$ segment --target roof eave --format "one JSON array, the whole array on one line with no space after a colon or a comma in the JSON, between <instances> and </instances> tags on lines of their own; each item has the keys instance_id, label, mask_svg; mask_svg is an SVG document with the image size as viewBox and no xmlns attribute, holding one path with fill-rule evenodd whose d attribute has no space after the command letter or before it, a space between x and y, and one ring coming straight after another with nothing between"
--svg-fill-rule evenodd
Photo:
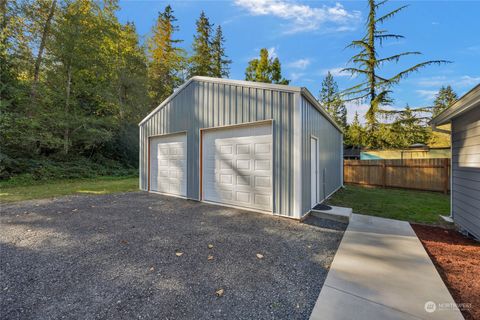
<instances>
[{"instance_id":1,"label":"roof eave","mask_svg":"<svg viewBox=\"0 0 480 320\"><path fill-rule=\"evenodd\" d=\"M459 116L464 113L479 105L480 105L480 83L464 95L456 102L453 105L446 109L430 121L429 124L434 128L448 123L454 118Z\"/></svg>"}]
</instances>

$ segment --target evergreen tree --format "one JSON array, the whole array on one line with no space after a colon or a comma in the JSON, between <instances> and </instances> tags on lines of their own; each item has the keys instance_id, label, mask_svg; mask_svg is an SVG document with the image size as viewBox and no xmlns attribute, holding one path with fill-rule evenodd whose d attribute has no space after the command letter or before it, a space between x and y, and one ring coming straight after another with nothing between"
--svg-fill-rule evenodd
<instances>
[{"instance_id":1,"label":"evergreen tree","mask_svg":"<svg viewBox=\"0 0 480 320\"><path fill-rule=\"evenodd\" d=\"M288 85L290 81L282 77L281 70L281 64L277 56L275 59L269 58L268 50L265 48L260 49L260 57L250 60L246 69L245 76L245 80L249 81L280 84Z\"/></svg>"},{"instance_id":2,"label":"evergreen tree","mask_svg":"<svg viewBox=\"0 0 480 320\"><path fill-rule=\"evenodd\" d=\"M396 112L396 117L394 121L391 125L391 135L389 143L390 147L405 148L413 144L420 143L425 144L429 141L430 133L423 117L416 115L419 109L411 109L407 104L406 109Z\"/></svg>"},{"instance_id":3,"label":"evergreen tree","mask_svg":"<svg viewBox=\"0 0 480 320\"><path fill-rule=\"evenodd\" d=\"M458 97L450 85L446 86L442 86L437 94L436 94L432 111L432 117L436 116L449 107L455 103L458 99Z\"/></svg>"},{"instance_id":4,"label":"evergreen tree","mask_svg":"<svg viewBox=\"0 0 480 320\"><path fill-rule=\"evenodd\" d=\"M224 77L228 78L229 74L229 66L233 61L229 60L225 53L224 43L225 43L221 26L218 26L216 29L215 34L213 38L212 45L212 59L213 61L212 76L220 78Z\"/></svg>"},{"instance_id":5,"label":"evergreen tree","mask_svg":"<svg viewBox=\"0 0 480 320\"><path fill-rule=\"evenodd\" d=\"M355 113L353 121L348 127L345 133L344 142L345 145L354 146L360 147L364 145L364 130L359 120L358 112L355 112Z\"/></svg>"},{"instance_id":6,"label":"evergreen tree","mask_svg":"<svg viewBox=\"0 0 480 320\"><path fill-rule=\"evenodd\" d=\"M213 26L202 10L200 17L196 22L196 35L194 36L193 47L193 54L190 58L190 63L189 76L214 76L213 53L211 39Z\"/></svg>"},{"instance_id":7,"label":"evergreen tree","mask_svg":"<svg viewBox=\"0 0 480 320\"><path fill-rule=\"evenodd\" d=\"M174 32L178 31L178 27L173 24L177 21L169 4L158 16L157 22L152 31L153 36L149 39L148 46L148 51L150 60L149 65L150 91L150 96L154 105L157 105L174 92L172 91L177 87L184 81L182 73L186 65L185 51L176 45L182 41L174 38Z\"/></svg>"},{"instance_id":8,"label":"evergreen tree","mask_svg":"<svg viewBox=\"0 0 480 320\"><path fill-rule=\"evenodd\" d=\"M404 38L402 35L389 33L387 30L381 29L381 25L408 6L402 6L381 16L378 11L388 0L379 1L375 0L368 0L369 8L369 13L366 25L366 34L362 39L353 41L348 47L361 50L349 60L354 64L354 67L345 68L344 71L348 71L353 75L359 75L366 79L360 83L346 90L344 94L350 97L351 100L367 100L370 105L369 109L366 115L369 145L375 146L374 133L378 126L377 114L382 105L388 105L392 103L390 95L393 86L398 84L401 80L420 69L433 64L441 64L449 62L444 60L433 60L419 63L415 65L390 76L380 75L380 69L390 62L397 62L405 56L420 55L421 53L417 51L412 51L404 52L385 57L381 57L379 50L385 40Z\"/></svg>"},{"instance_id":9,"label":"evergreen tree","mask_svg":"<svg viewBox=\"0 0 480 320\"><path fill-rule=\"evenodd\" d=\"M338 86L332 74L328 72L322 83L319 99L320 103L324 106L329 113L337 123L338 125L344 129L347 127L347 110L345 105L339 94Z\"/></svg>"}]
</instances>

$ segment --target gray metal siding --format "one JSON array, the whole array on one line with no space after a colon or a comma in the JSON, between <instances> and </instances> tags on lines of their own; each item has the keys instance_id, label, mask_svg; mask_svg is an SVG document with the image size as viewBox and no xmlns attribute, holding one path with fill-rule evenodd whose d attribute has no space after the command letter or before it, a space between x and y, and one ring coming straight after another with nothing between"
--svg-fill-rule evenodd
<instances>
[{"instance_id":1,"label":"gray metal siding","mask_svg":"<svg viewBox=\"0 0 480 320\"><path fill-rule=\"evenodd\" d=\"M341 162L342 144L342 133L337 129L306 99L302 96L301 100L302 116L301 123L302 131L302 212L305 213L311 209L311 175L310 158L311 160L310 139L311 135L318 137L319 161L319 176L320 180L319 189L319 199L324 199L324 195L327 197L341 186L342 176ZM325 168L325 191L323 185L323 174Z\"/></svg>"},{"instance_id":2,"label":"gray metal siding","mask_svg":"<svg viewBox=\"0 0 480 320\"><path fill-rule=\"evenodd\" d=\"M140 125L140 188L146 191L148 187L148 178L147 174L148 166L148 136L172 133L183 131L187 131L187 197L193 199L199 199L199 133L201 128L208 128L273 119L273 143L274 147L273 164L273 186L274 190L273 209L274 213L293 217L293 176L294 172L293 163L293 132L294 92L259 88L238 85L195 80L182 90L167 104L159 110L145 122Z\"/></svg>"},{"instance_id":3,"label":"gray metal siding","mask_svg":"<svg viewBox=\"0 0 480 320\"><path fill-rule=\"evenodd\" d=\"M455 222L463 228L480 239L480 105L476 108L452 120L452 209Z\"/></svg>"}]
</instances>

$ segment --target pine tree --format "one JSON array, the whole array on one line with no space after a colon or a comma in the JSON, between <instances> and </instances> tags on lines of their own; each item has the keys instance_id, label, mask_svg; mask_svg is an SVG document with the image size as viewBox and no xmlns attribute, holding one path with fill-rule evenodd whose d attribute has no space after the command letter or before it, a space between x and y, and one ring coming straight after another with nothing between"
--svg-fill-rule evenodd
<instances>
[{"instance_id":1,"label":"pine tree","mask_svg":"<svg viewBox=\"0 0 480 320\"><path fill-rule=\"evenodd\" d=\"M193 47L193 54L190 58L190 63L189 76L214 76L213 57L213 53L211 40L212 30L213 26L202 10L200 17L196 22L196 35L194 36Z\"/></svg>"},{"instance_id":2,"label":"pine tree","mask_svg":"<svg viewBox=\"0 0 480 320\"><path fill-rule=\"evenodd\" d=\"M347 110L345 105L339 93L338 86L332 74L328 72L322 83L319 99L320 103L324 106L329 113L337 123L340 126L345 129L347 125Z\"/></svg>"},{"instance_id":3,"label":"pine tree","mask_svg":"<svg viewBox=\"0 0 480 320\"><path fill-rule=\"evenodd\" d=\"M174 39L174 34L179 28L174 24L177 20L174 15L173 10L169 4L158 16L157 22L152 31L153 36L149 40L148 45L148 49L150 61L149 66L150 88L150 94L153 104L157 105L161 102L173 92L174 88L178 87L184 81L182 73L186 65L185 51L177 46L182 40Z\"/></svg>"},{"instance_id":4,"label":"pine tree","mask_svg":"<svg viewBox=\"0 0 480 320\"><path fill-rule=\"evenodd\" d=\"M410 51L392 55L384 58L380 57L379 49L385 40L405 38L401 35L389 33L387 30L380 29L381 25L408 6L402 6L380 16L377 10L389 0L378 1L374 0L368 0L369 8L369 13L366 25L366 34L362 39L353 41L348 47L361 50L360 52L352 57L349 62L353 63L354 67L345 68L344 71L348 71L353 75L363 76L366 79L359 84L345 90L344 94L350 97L350 100L367 100L370 105L366 117L368 129L367 130L371 145L375 146L375 140L373 142L374 132L377 128L378 124L377 114L382 105L388 105L393 102L390 96L393 86L398 84L401 80L420 69L433 64L443 64L449 62L444 60L433 60L419 63L411 67L401 71L391 76L380 75L380 69L390 62L398 62L402 57L422 54L417 51Z\"/></svg>"},{"instance_id":5,"label":"pine tree","mask_svg":"<svg viewBox=\"0 0 480 320\"><path fill-rule=\"evenodd\" d=\"M348 126L348 128L345 133L344 142L345 145L354 146L360 147L364 145L364 130L359 120L358 112L355 112L354 118L352 123Z\"/></svg>"},{"instance_id":6,"label":"pine tree","mask_svg":"<svg viewBox=\"0 0 480 320\"><path fill-rule=\"evenodd\" d=\"M442 86L437 94L436 94L432 111L432 117L436 116L449 107L455 103L458 99L458 97L450 85L446 86Z\"/></svg>"},{"instance_id":7,"label":"pine tree","mask_svg":"<svg viewBox=\"0 0 480 320\"><path fill-rule=\"evenodd\" d=\"M413 144L420 143L425 144L429 140L430 134L423 117L418 115L418 109L412 109L407 105L404 110L396 111L396 118L390 127L392 136L389 142L391 147L402 148L406 148ZM424 113L423 108L420 112Z\"/></svg>"},{"instance_id":8,"label":"pine tree","mask_svg":"<svg viewBox=\"0 0 480 320\"><path fill-rule=\"evenodd\" d=\"M218 26L216 29L215 34L212 41L212 55L213 65L212 76L220 78L224 77L228 78L229 74L229 65L233 62L226 56L224 46L225 40L223 36L223 32L221 26Z\"/></svg>"},{"instance_id":9,"label":"pine tree","mask_svg":"<svg viewBox=\"0 0 480 320\"><path fill-rule=\"evenodd\" d=\"M275 59L269 58L269 54L267 48L262 48L260 51L260 57L250 60L246 69L245 76L245 80L249 81L280 84L288 85L290 81L282 77L281 70L281 64L277 56Z\"/></svg>"}]
</instances>

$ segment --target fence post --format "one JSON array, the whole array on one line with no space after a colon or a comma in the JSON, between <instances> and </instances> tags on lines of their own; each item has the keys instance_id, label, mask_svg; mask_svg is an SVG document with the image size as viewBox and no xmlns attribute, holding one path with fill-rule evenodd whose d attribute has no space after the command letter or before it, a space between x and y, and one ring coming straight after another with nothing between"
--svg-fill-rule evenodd
<instances>
[{"instance_id":1,"label":"fence post","mask_svg":"<svg viewBox=\"0 0 480 320\"><path fill-rule=\"evenodd\" d=\"M449 182L448 175L449 177L448 160L450 159L445 158L443 161L443 168L444 188L443 187L444 194L447 194L448 192L448 186Z\"/></svg>"},{"instance_id":2,"label":"fence post","mask_svg":"<svg viewBox=\"0 0 480 320\"><path fill-rule=\"evenodd\" d=\"M384 189L386 186L386 165L385 160L382 160L382 185Z\"/></svg>"}]
</instances>

